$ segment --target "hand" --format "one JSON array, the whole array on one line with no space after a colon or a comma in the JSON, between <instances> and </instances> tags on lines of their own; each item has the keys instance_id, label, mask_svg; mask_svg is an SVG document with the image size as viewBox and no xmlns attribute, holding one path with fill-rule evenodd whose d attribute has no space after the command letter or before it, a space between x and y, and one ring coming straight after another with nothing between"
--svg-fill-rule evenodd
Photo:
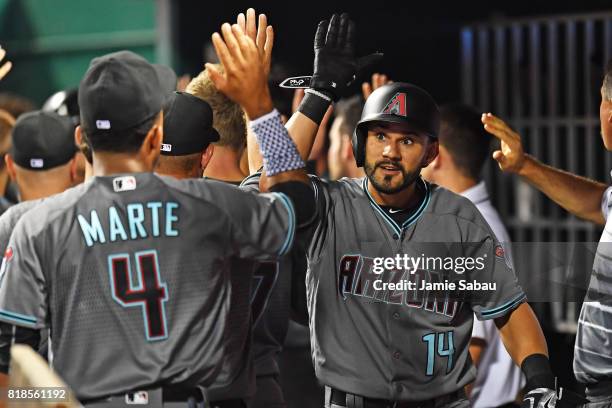
<instances>
[{"instance_id":1,"label":"hand","mask_svg":"<svg viewBox=\"0 0 612 408\"><path fill-rule=\"evenodd\" d=\"M212 41L220 61L224 69L222 73L211 64L207 63L206 67L213 82L219 91L235 102L241 105L250 120L260 117L272 111L273 106L268 86L265 68L265 62L260 55L255 43L236 23L232 26L226 22L222 27L223 38L217 33L213 34Z\"/></svg>"},{"instance_id":2,"label":"hand","mask_svg":"<svg viewBox=\"0 0 612 408\"><path fill-rule=\"evenodd\" d=\"M314 42L314 73L309 87L321 91L331 96L333 100L338 100L355 80L360 71L382 58L382 54L373 54L359 59L355 58L355 29L354 22L350 20L348 14L344 13L340 16L334 14L330 21L324 20L319 23Z\"/></svg>"},{"instance_id":3,"label":"hand","mask_svg":"<svg viewBox=\"0 0 612 408\"><path fill-rule=\"evenodd\" d=\"M11 69L12 67L12 62L8 61L6 62L0 66L0 80L6 76ZM0 62L3 60L6 54L6 52L0 45Z\"/></svg>"},{"instance_id":4,"label":"hand","mask_svg":"<svg viewBox=\"0 0 612 408\"><path fill-rule=\"evenodd\" d=\"M259 21L256 25L256 13L253 8L249 8L246 13L247 14L240 13L237 18L237 23L250 39L254 41L257 46L260 56L263 59L265 68L266 75L268 75L270 71L272 51L274 42L274 32L272 26L267 25L267 18L265 14L261 14L257 17Z\"/></svg>"},{"instance_id":5,"label":"hand","mask_svg":"<svg viewBox=\"0 0 612 408\"><path fill-rule=\"evenodd\" d=\"M520 408L555 408L557 403L557 394L555 390L546 388L539 388L532 390L525 395Z\"/></svg>"},{"instance_id":6,"label":"hand","mask_svg":"<svg viewBox=\"0 0 612 408\"><path fill-rule=\"evenodd\" d=\"M497 150L493 153L493 157L498 163L501 170L513 173L519 173L525 164L526 160L526 155L523 149L520 135L512 130L507 124L500 119L490 113L482 114L481 121L483 122L485 130L497 138L501 141L501 150Z\"/></svg>"},{"instance_id":7,"label":"hand","mask_svg":"<svg viewBox=\"0 0 612 408\"><path fill-rule=\"evenodd\" d=\"M369 97L372 92L377 89L384 85L392 83L394 81L389 80L386 75L377 73L373 73L371 83L365 82L362 85L362 93L365 101Z\"/></svg>"}]
</instances>

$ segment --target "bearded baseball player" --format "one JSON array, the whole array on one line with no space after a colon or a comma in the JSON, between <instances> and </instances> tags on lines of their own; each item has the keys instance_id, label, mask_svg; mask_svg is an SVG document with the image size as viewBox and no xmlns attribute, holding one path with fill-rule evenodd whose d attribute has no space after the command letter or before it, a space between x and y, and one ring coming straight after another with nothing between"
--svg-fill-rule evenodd
<instances>
[{"instance_id":1,"label":"bearded baseball player","mask_svg":"<svg viewBox=\"0 0 612 408\"><path fill-rule=\"evenodd\" d=\"M555 380L548 361L546 343L540 327L493 233L474 205L466 199L422 180L419 174L438 154L439 109L430 95L413 84L397 83L378 88L367 100L352 141L357 166L364 167L366 178L327 182L311 176L317 203L317 221L300 239L307 246L308 270L307 281L313 363L318 378L326 387L325 406L329 408L408 407L469 407L463 387L475 379L475 371L468 354L474 313L480 319L494 319L505 345L515 362L521 366L528 382L524 407L553 406L557 399ZM355 78L360 65L354 57L353 26L345 14L319 23L315 41L314 72L297 116L309 118L316 127L330 102L337 99ZM445 246L451 259L464 260L481 253L482 267L451 262L449 268L429 264L429 254L444 253ZM489 290L475 290L476 286L449 286L446 278L454 279L458 273L465 281L489 283ZM312 134L293 132L293 136L303 157L307 157Z\"/></svg>"},{"instance_id":2,"label":"bearded baseball player","mask_svg":"<svg viewBox=\"0 0 612 408\"><path fill-rule=\"evenodd\" d=\"M95 178L84 184L47 200L21 217L9 241L10 256L5 257L0 277L0 337L13 344L15 325L34 332L48 326L52 334L53 366L86 405L119 407L145 401L152 407L204 406L202 387L214 381L222 362L224 340L233 321L229 320L229 258L235 256L274 259L289 250L297 226L312 217L313 205L303 162L288 136L268 133L266 115L273 110L257 49L239 32L233 33L229 25L223 25L223 38L217 33L212 38L230 63L226 73L218 77L221 90L242 106L256 125L254 130L266 159L279 164L270 168L271 196L243 192L226 184L197 180L180 181L151 174L159 155L163 136L162 95L158 71L142 58L125 51L94 59L80 85L81 127L76 131L85 133L92 148ZM1 358L6 367L10 355L3 347Z\"/></svg>"}]
</instances>

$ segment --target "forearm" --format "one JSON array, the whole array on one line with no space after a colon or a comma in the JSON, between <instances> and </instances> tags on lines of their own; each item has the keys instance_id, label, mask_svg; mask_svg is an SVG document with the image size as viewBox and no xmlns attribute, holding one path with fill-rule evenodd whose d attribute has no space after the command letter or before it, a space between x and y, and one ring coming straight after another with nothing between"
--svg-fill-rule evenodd
<instances>
[{"instance_id":1,"label":"forearm","mask_svg":"<svg viewBox=\"0 0 612 408\"><path fill-rule=\"evenodd\" d=\"M601 224L605 223L601 209L601 202L603 194L607 186L605 184L583 177L546 165L540 162L532 156L527 155L525 163L519 174L522 177L552 200L569 212L577 216L586 220Z\"/></svg>"},{"instance_id":2,"label":"forearm","mask_svg":"<svg viewBox=\"0 0 612 408\"><path fill-rule=\"evenodd\" d=\"M543 354L548 356L548 351L546 341L538 321L530 306L526 303L523 303L508 315L494 320L499 330L500 336L507 350L515 363L520 366L525 358L532 354Z\"/></svg>"},{"instance_id":3,"label":"forearm","mask_svg":"<svg viewBox=\"0 0 612 408\"><path fill-rule=\"evenodd\" d=\"M525 375L527 382L526 388L528 391L537 388L544 388L555 389L554 378L548 359L548 351L546 341L538 321L532 309L527 303L523 303L510 314L495 320L503 343L514 362L520 367Z\"/></svg>"}]
</instances>

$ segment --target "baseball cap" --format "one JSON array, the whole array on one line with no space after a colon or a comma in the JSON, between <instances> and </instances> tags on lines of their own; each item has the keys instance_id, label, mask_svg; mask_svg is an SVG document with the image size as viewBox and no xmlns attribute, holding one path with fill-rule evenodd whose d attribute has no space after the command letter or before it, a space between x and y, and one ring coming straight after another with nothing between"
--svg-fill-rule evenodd
<instances>
[{"instance_id":1,"label":"baseball cap","mask_svg":"<svg viewBox=\"0 0 612 408\"><path fill-rule=\"evenodd\" d=\"M166 96L171 92L170 87L176 84L176 76L170 68L159 65L153 65L140 56L130 51L120 51L93 59L79 86L78 95L78 100L81 113L81 125L86 132L100 133L125 130L138 125L155 116L161 111Z\"/></svg>"},{"instance_id":2,"label":"baseball cap","mask_svg":"<svg viewBox=\"0 0 612 408\"><path fill-rule=\"evenodd\" d=\"M59 115L55 112L33 111L20 116L16 122L12 132L12 144L10 153L15 163L21 167L32 170L47 170L68 163L74 156L77 151L74 139L75 123L71 118Z\"/></svg>"},{"instance_id":3,"label":"baseball cap","mask_svg":"<svg viewBox=\"0 0 612 408\"><path fill-rule=\"evenodd\" d=\"M209 104L203 100L193 95L183 92L174 92L168 100L164 108L164 139L161 148L161 154L169 156L179 156L192 154L200 152L211 142L215 142L219 140L219 135L216 130L212 127L213 119L213 113Z\"/></svg>"}]
</instances>

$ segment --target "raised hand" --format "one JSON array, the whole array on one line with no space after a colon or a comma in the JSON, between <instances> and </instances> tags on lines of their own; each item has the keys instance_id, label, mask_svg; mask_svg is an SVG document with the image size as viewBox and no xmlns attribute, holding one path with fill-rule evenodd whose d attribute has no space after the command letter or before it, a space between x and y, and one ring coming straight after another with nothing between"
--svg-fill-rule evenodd
<instances>
[{"instance_id":1,"label":"raised hand","mask_svg":"<svg viewBox=\"0 0 612 408\"><path fill-rule=\"evenodd\" d=\"M526 155L524 151L520 135L514 131L503 121L490 113L482 115L481 120L484 125L485 130L500 140L501 144L501 150L497 150L493 153L493 157L498 163L501 170L513 173L519 173L522 169L526 160Z\"/></svg>"},{"instance_id":2,"label":"raised hand","mask_svg":"<svg viewBox=\"0 0 612 408\"><path fill-rule=\"evenodd\" d=\"M372 92L382 86L394 82L390 80L385 74L374 73L371 78L371 82L366 82L362 83L362 92L364 100L368 98Z\"/></svg>"},{"instance_id":3,"label":"raised hand","mask_svg":"<svg viewBox=\"0 0 612 408\"><path fill-rule=\"evenodd\" d=\"M237 18L237 23L250 39L254 41L265 66L266 76L270 71L272 51L274 42L274 31L272 26L267 24L267 16L264 14L259 14L258 19L258 24L256 21L256 12L253 8L249 8L246 13L240 13Z\"/></svg>"},{"instance_id":4,"label":"raised hand","mask_svg":"<svg viewBox=\"0 0 612 408\"><path fill-rule=\"evenodd\" d=\"M6 76L11 69L12 65L11 61L6 62L0 66L0 80ZM6 52L0 45L0 62L3 60L6 54Z\"/></svg>"},{"instance_id":5,"label":"raised hand","mask_svg":"<svg viewBox=\"0 0 612 408\"><path fill-rule=\"evenodd\" d=\"M310 84L310 88L327 93L333 100L338 100L349 86L354 82L358 74L366 67L381 59L383 54L373 54L357 59L355 55L355 23L349 19L348 14L344 13L339 16L335 13L330 19L319 22L315 36L314 45L314 71Z\"/></svg>"},{"instance_id":6,"label":"raised hand","mask_svg":"<svg viewBox=\"0 0 612 408\"><path fill-rule=\"evenodd\" d=\"M231 25L225 22L221 29L223 37L218 33L212 34L212 42L223 68L222 70L217 69L214 65L206 63L206 67L213 82L219 91L235 102L241 105L250 120L252 120L272 111L273 107L267 81L266 62L260 54L256 44L243 30L238 24Z\"/></svg>"}]
</instances>

